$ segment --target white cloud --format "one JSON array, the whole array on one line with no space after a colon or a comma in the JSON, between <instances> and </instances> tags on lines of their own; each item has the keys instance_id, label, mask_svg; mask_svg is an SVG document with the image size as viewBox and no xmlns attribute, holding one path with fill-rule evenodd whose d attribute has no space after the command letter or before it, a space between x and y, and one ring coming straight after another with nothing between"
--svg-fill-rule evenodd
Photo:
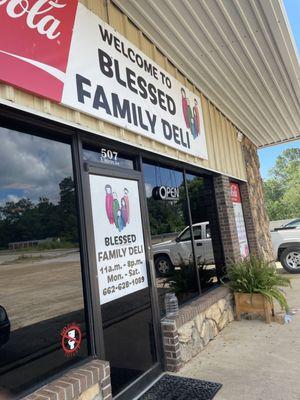
<instances>
[{"instance_id":1,"label":"white cloud","mask_svg":"<svg viewBox=\"0 0 300 400\"><path fill-rule=\"evenodd\" d=\"M72 175L71 151L69 146L65 144L1 128L0 131L0 200L2 204L4 198L8 198L8 196L16 196L13 198L28 197L34 202L38 200L40 196L47 197L52 201L57 201L59 197L59 184L63 178Z\"/></svg>"},{"instance_id":2,"label":"white cloud","mask_svg":"<svg viewBox=\"0 0 300 400\"><path fill-rule=\"evenodd\" d=\"M7 201L18 202L20 199L20 197L13 195L8 195L7 197Z\"/></svg>"}]
</instances>

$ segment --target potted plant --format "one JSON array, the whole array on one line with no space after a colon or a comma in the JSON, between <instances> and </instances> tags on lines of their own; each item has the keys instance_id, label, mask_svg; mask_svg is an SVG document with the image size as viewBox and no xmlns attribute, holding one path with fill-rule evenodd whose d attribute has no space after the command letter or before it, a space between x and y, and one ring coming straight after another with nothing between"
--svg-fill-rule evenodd
<instances>
[{"instance_id":1,"label":"potted plant","mask_svg":"<svg viewBox=\"0 0 300 400\"><path fill-rule=\"evenodd\" d=\"M207 265L206 261L201 259L201 257L197 257L197 270L195 267L194 262L192 256L188 259L184 260L180 254L178 255L181 259L181 263L180 268L174 269L173 273L163 281L163 285L169 288L169 290L175 293L180 303L182 303L194 296L193 295L199 293L199 287L197 277L197 272L199 275L200 285L212 286L216 283L213 280L215 276L215 269L206 269Z\"/></svg>"},{"instance_id":2,"label":"potted plant","mask_svg":"<svg viewBox=\"0 0 300 400\"><path fill-rule=\"evenodd\" d=\"M256 314L265 316L267 324L271 322L271 318L274 313L273 299L277 301L283 310L288 311L288 304L284 293L280 287L291 286L290 279L278 274L276 267L262 258L252 256L230 266L228 270L228 274L229 282L226 284L234 293L237 317L239 321L243 312Z\"/></svg>"}]
</instances>

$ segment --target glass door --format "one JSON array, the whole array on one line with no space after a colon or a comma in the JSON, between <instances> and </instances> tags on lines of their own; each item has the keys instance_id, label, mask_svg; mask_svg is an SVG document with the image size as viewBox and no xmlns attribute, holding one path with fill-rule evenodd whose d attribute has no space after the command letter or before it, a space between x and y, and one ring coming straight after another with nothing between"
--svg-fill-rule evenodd
<instances>
[{"instance_id":1,"label":"glass door","mask_svg":"<svg viewBox=\"0 0 300 400\"><path fill-rule=\"evenodd\" d=\"M159 321L158 314L155 310L156 301L153 274L150 268L150 253L149 240L146 227L144 192L139 172L118 169L100 168L91 165L87 168L88 200L90 211L88 217L88 236L90 259L94 269L93 277L95 318L100 327L101 336L100 340L101 358L110 361L113 396L119 398L126 399L133 398L143 386L143 382L148 385L150 377L157 377L161 372L161 365L159 361Z\"/></svg>"}]
</instances>

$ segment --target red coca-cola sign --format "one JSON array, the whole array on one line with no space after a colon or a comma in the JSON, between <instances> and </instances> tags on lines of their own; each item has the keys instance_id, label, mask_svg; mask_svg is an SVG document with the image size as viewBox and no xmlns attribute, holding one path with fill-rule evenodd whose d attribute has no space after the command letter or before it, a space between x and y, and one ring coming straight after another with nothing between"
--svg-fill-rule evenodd
<instances>
[{"instance_id":1,"label":"red coca-cola sign","mask_svg":"<svg viewBox=\"0 0 300 400\"><path fill-rule=\"evenodd\" d=\"M61 100L70 47L78 0L0 0L0 80L55 101L60 102Z\"/></svg>"}]
</instances>

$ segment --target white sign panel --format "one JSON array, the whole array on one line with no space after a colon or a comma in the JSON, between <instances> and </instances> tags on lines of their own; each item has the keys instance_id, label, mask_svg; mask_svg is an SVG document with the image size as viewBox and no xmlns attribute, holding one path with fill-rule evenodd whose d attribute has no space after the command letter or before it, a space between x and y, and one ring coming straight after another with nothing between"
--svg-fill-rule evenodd
<instances>
[{"instance_id":1,"label":"white sign panel","mask_svg":"<svg viewBox=\"0 0 300 400\"><path fill-rule=\"evenodd\" d=\"M249 249L246 231L243 212L241 198L240 194L239 185L235 183L230 183L231 193L231 198L233 205L234 212L236 225L237 229L239 243L240 249L240 253L243 258L247 257L249 254Z\"/></svg>"},{"instance_id":2,"label":"white sign panel","mask_svg":"<svg viewBox=\"0 0 300 400\"><path fill-rule=\"evenodd\" d=\"M62 97L62 103L73 108L110 122L179 150L207 160L207 151L201 100L120 34L79 3L76 15Z\"/></svg>"},{"instance_id":3,"label":"white sign panel","mask_svg":"<svg viewBox=\"0 0 300 400\"><path fill-rule=\"evenodd\" d=\"M90 175L90 181L93 223L97 264L98 280L100 296L100 303L103 304L119 298L142 289L148 287L145 251L138 186L137 182L124 179L93 175Z\"/></svg>"}]
</instances>

